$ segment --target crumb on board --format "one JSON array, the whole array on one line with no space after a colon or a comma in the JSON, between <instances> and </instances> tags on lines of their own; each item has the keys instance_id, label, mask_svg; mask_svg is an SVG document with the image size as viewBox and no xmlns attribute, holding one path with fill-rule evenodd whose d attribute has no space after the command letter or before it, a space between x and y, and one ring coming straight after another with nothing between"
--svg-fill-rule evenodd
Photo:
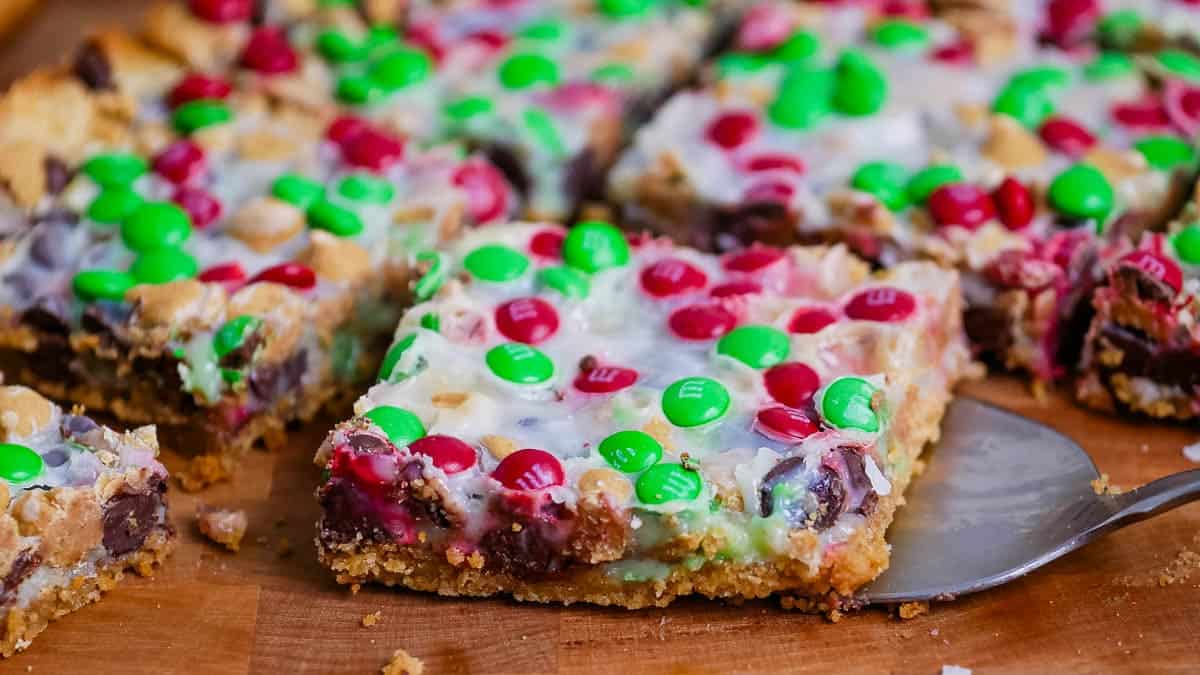
<instances>
[{"instance_id":1,"label":"crumb on board","mask_svg":"<svg viewBox=\"0 0 1200 675\"><path fill-rule=\"evenodd\" d=\"M374 612L364 615L361 620L361 626L368 628L373 627L381 621L382 615L382 610L378 610Z\"/></svg>"},{"instance_id":2,"label":"crumb on board","mask_svg":"<svg viewBox=\"0 0 1200 675\"><path fill-rule=\"evenodd\" d=\"M422 661L412 656L402 649L397 649L393 654L389 662L382 667L380 671L382 675L422 675L424 669L424 665Z\"/></svg>"},{"instance_id":3,"label":"crumb on board","mask_svg":"<svg viewBox=\"0 0 1200 675\"><path fill-rule=\"evenodd\" d=\"M353 583L350 587L351 595L357 595L361 589L361 584L357 583Z\"/></svg>"},{"instance_id":4,"label":"crumb on board","mask_svg":"<svg viewBox=\"0 0 1200 675\"><path fill-rule=\"evenodd\" d=\"M944 664L941 670L941 675L972 675L971 669L956 665Z\"/></svg>"},{"instance_id":5,"label":"crumb on board","mask_svg":"<svg viewBox=\"0 0 1200 675\"><path fill-rule=\"evenodd\" d=\"M1114 582L1121 586L1136 588L1153 587L1166 587L1187 582L1194 575L1200 573L1200 552L1184 546L1173 559L1161 568L1141 575L1128 575L1117 578ZM1193 536L1192 545L1200 549L1200 534Z\"/></svg>"},{"instance_id":6,"label":"crumb on board","mask_svg":"<svg viewBox=\"0 0 1200 675\"><path fill-rule=\"evenodd\" d=\"M1110 479L1108 473L1102 473L1098 478L1091 481L1090 483L1093 490L1096 494L1101 496L1106 495L1115 495L1123 493L1123 489L1110 483Z\"/></svg>"},{"instance_id":7,"label":"crumb on board","mask_svg":"<svg viewBox=\"0 0 1200 675\"><path fill-rule=\"evenodd\" d=\"M289 557L293 554L294 550L291 545L290 540L286 537L282 537L277 544L276 549L277 556L280 558L285 558Z\"/></svg>"},{"instance_id":8,"label":"crumb on board","mask_svg":"<svg viewBox=\"0 0 1200 675\"><path fill-rule=\"evenodd\" d=\"M908 602L902 603L896 607L896 612L898 617L903 620L910 620L929 612L930 608L930 603L923 601L918 601L914 602Z\"/></svg>"},{"instance_id":9,"label":"crumb on board","mask_svg":"<svg viewBox=\"0 0 1200 675\"><path fill-rule=\"evenodd\" d=\"M202 504L197 507L195 518L200 532L209 540L223 546L229 550L235 552L239 551L241 542L245 534L248 524L247 517L244 511L212 506Z\"/></svg>"}]
</instances>

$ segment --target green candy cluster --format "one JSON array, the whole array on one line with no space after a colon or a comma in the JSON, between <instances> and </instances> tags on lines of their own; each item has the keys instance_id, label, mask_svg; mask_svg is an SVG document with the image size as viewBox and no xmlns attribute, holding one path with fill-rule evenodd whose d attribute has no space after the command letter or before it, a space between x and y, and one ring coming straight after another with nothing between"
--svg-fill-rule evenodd
<instances>
[{"instance_id":1,"label":"green candy cluster","mask_svg":"<svg viewBox=\"0 0 1200 675\"><path fill-rule=\"evenodd\" d=\"M14 443L0 443L0 478L11 483L19 484L31 482L44 472L44 462L39 454L29 447Z\"/></svg>"},{"instance_id":2,"label":"green candy cluster","mask_svg":"<svg viewBox=\"0 0 1200 675\"><path fill-rule=\"evenodd\" d=\"M354 105L361 105L375 103L399 91L428 80L433 72L433 62L429 55L421 49L401 44L395 29L376 25L359 38L335 28L328 29L318 34L315 44L318 52L330 63L342 67L343 71L336 83L335 94L342 102Z\"/></svg>"},{"instance_id":3,"label":"green candy cluster","mask_svg":"<svg viewBox=\"0 0 1200 675\"><path fill-rule=\"evenodd\" d=\"M647 433L635 430L623 430L609 436L598 444L598 453L613 468L624 473L639 474L634 487L639 500L645 504L656 505L674 501L692 501L699 497L703 489L703 481L698 472L677 463L662 463L663 449L660 443Z\"/></svg>"},{"instance_id":4,"label":"green candy cluster","mask_svg":"<svg viewBox=\"0 0 1200 675\"><path fill-rule=\"evenodd\" d=\"M317 181L296 173L284 173L275 180L271 189L272 196L305 211L307 225L313 229L323 230L340 237L353 237L363 233L365 225L360 215L354 210L330 200L326 195L325 187ZM394 197L394 187L384 180L364 174L354 174L341 180L336 187L336 194L350 202L386 204Z\"/></svg>"}]
</instances>

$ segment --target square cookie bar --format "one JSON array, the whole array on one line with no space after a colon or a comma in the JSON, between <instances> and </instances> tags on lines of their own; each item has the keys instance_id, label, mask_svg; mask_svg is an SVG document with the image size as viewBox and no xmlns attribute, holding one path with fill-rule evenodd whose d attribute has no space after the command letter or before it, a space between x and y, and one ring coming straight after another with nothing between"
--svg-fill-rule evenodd
<instances>
[{"instance_id":1,"label":"square cookie bar","mask_svg":"<svg viewBox=\"0 0 1200 675\"><path fill-rule=\"evenodd\" d=\"M812 599L814 608L836 609L889 564L885 533L926 443L934 439L952 388L968 368L957 273L926 262L904 263L877 275L842 246L780 249L761 246L720 257L677 246L666 239L627 238L606 223L591 220L568 231L536 223L477 229L453 245L430 274L438 293L405 314L376 385L355 405L358 416L332 430L315 458L325 470L317 539L320 559L342 583L378 582L449 595L508 594L523 601L608 603L631 608L666 604L679 595L758 598L781 591Z\"/></svg>"},{"instance_id":2,"label":"square cookie bar","mask_svg":"<svg viewBox=\"0 0 1200 675\"><path fill-rule=\"evenodd\" d=\"M287 422L311 418L325 403L343 396L346 403L378 366L400 310L412 295L408 286L422 250L477 220L481 199L493 219L506 216L515 198L497 168L452 146L414 147L392 129L331 110L305 108L250 83L163 65L163 58L123 35L102 35L89 42L69 72L45 72L20 83L0 101L0 143L7 151L27 153L28 161L2 167L8 179L0 205L0 365L10 380L134 423L155 423L176 448L201 455L182 479L195 487L230 475L240 454L260 440L278 443Z\"/></svg>"},{"instance_id":3,"label":"square cookie bar","mask_svg":"<svg viewBox=\"0 0 1200 675\"><path fill-rule=\"evenodd\" d=\"M100 599L101 593L113 589L127 571L147 576L166 558L174 545L174 532L168 520L165 496L168 473L156 459L158 447L153 426L121 434L98 424L85 415L65 412L27 387L5 386L0 387L0 656L7 657L23 649L54 620Z\"/></svg>"},{"instance_id":4,"label":"square cookie bar","mask_svg":"<svg viewBox=\"0 0 1200 675\"><path fill-rule=\"evenodd\" d=\"M674 96L642 130L611 176L610 194L628 221L706 248L726 249L751 240L777 244L815 240L843 241L864 258L885 267L905 259L930 258L963 271L968 308L966 328L980 352L1005 366L1051 381L1070 372L1089 316L1090 290L1100 278L1093 263L1105 242L1163 226L1184 200L1197 165L1194 143L1196 88L1183 70L1165 71L1154 57L1143 63L1125 55L1068 52L1036 45L1034 32L1015 19L1008 51L981 51L972 21L872 16L860 8L802 11L791 3L766 3L751 9L738 33L736 50L720 57L706 87ZM764 41L765 25L785 25Z\"/></svg>"}]
</instances>

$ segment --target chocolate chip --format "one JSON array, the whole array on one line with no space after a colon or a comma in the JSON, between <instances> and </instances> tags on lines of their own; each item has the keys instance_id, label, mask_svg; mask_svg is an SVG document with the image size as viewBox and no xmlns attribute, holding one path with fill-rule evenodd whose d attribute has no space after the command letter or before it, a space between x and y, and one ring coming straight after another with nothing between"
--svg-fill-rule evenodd
<instances>
[{"instance_id":1,"label":"chocolate chip","mask_svg":"<svg viewBox=\"0 0 1200 675\"><path fill-rule=\"evenodd\" d=\"M0 582L0 608L8 605L15 599L18 587L27 578L41 565L42 559L33 548L25 550L18 554L9 571Z\"/></svg>"},{"instance_id":2,"label":"chocolate chip","mask_svg":"<svg viewBox=\"0 0 1200 675\"><path fill-rule=\"evenodd\" d=\"M1012 346L1013 342L1008 315L1002 308L993 305L985 304L968 307L964 313L964 328L973 345L987 356L1001 357Z\"/></svg>"},{"instance_id":3,"label":"chocolate chip","mask_svg":"<svg viewBox=\"0 0 1200 675\"><path fill-rule=\"evenodd\" d=\"M492 144L483 149L484 154L495 167L503 173L515 190L523 197L528 196L531 186L531 179L524 169L524 165L511 147L503 144Z\"/></svg>"},{"instance_id":4,"label":"chocolate chip","mask_svg":"<svg viewBox=\"0 0 1200 675\"><path fill-rule=\"evenodd\" d=\"M69 331L68 319L70 315L70 305L68 300L60 295L50 295L39 298L21 314L21 322L37 331L48 334L66 336Z\"/></svg>"},{"instance_id":5,"label":"chocolate chip","mask_svg":"<svg viewBox=\"0 0 1200 675\"><path fill-rule=\"evenodd\" d=\"M819 531L830 528L845 509L846 489L841 479L834 470L826 466L819 467L816 478L806 485L802 483L806 472L803 457L796 456L783 459L764 476L760 490L760 512L763 517L769 517L779 508L786 523L795 528L811 528Z\"/></svg>"},{"instance_id":6,"label":"chocolate chip","mask_svg":"<svg viewBox=\"0 0 1200 675\"><path fill-rule=\"evenodd\" d=\"M67 462L69 458L69 453L62 449L53 449L42 455L42 459L46 466L53 468L61 466Z\"/></svg>"},{"instance_id":7,"label":"chocolate chip","mask_svg":"<svg viewBox=\"0 0 1200 675\"><path fill-rule=\"evenodd\" d=\"M157 524L157 510L161 502L161 495L154 493L124 493L113 497L105 505L103 520L103 544L112 555L119 556L139 549Z\"/></svg>"},{"instance_id":8,"label":"chocolate chip","mask_svg":"<svg viewBox=\"0 0 1200 675\"><path fill-rule=\"evenodd\" d=\"M105 54L95 43L87 43L77 52L73 67L73 73L93 91L110 90L116 89L111 66Z\"/></svg>"},{"instance_id":9,"label":"chocolate chip","mask_svg":"<svg viewBox=\"0 0 1200 675\"><path fill-rule=\"evenodd\" d=\"M268 4L268 0L254 0L253 2L250 20L253 25L258 26L263 25L267 21Z\"/></svg>"},{"instance_id":10,"label":"chocolate chip","mask_svg":"<svg viewBox=\"0 0 1200 675\"><path fill-rule=\"evenodd\" d=\"M1123 353L1120 364L1112 371L1123 373L1131 377L1143 378L1169 386L1174 386L1190 391L1200 385L1200 354L1191 349L1188 344L1163 344L1150 338L1139 330L1117 324L1110 321L1104 324L1099 331L1100 340Z\"/></svg>"},{"instance_id":11,"label":"chocolate chip","mask_svg":"<svg viewBox=\"0 0 1200 675\"><path fill-rule=\"evenodd\" d=\"M92 303L85 309L81 319L81 326L85 331L117 339L124 334L124 328L130 317L132 308L124 303L109 301L97 301Z\"/></svg>"},{"instance_id":12,"label":"chocolate chip","mask_svg":"<svg viewBox=\"0 0 1200 675\"><path fill-rule=\"evenodd\" d=\"M46 189L49 194L56 195L62 192L73 177L73 173L69 166L62 160L49 154L44 161L44 168L46 175Z\"/></svg>"},{"instance_id":13,"label":"chocolate chip","mask_svg":"<svg viewBox=\"0 0 1200 675\"><path fill-rule=\"evenodd\" d=\"M803 457L796 456L783 459L764 475L760 488L760 514L765 518L771 516L776 506L774 491L777 486L786 482L794 476L803 472L804 462Z\"/></svg>"},{"instance_id":14,"label":"chocolate chip","mask_svg":"<svg viewBox=\"0 0 1200 675\"><path fill-rule=\"evenodd\" d=\"M92 418L82 415L71 415L69 414L64 416L60 426L63 436L69 439L77 441L90 432L99 428L99 426Z\"/></svg>"},{"instance_id":15,"label":"chocolate chip","mask_svg":"<svg viewBox=\"0 0 1200 675\"><path fill-rule=\"evenodd\" d=\"M598 367L599 363L598 359L591 355L586 355L579 361L579 367L580 371L585 372L591 371Z\"/></svg>"},{"instance_id":16,"label":"chocolate chip","mask_svg":"<svg viewBox=\"0 0 1200 675\"><path fill-rule=\"evenodd\" d=\"M841 455L846 467L848 482L853 489L861 493L858 503L848 506L850 510L863 515L871 515L878 501L878 496L865 470L865 461L860 451L854 448L839 448L838 451Z\"/></svg>"},{"instance_id":17,"label":"chocolate chip","mask_svg":"<svg viewBox=\"0 0 1200 675\"><path fill-rule=\"evenodd\" d=\"M812 527L818 531L826 530L833 525L844 510L846 497L846 490L842 481L835 471L825 466L818 468L818 478L809 486L809 490L815 497L817 501L816 513L812 514Z\"/></svg>"},{"instance_id":18,"label":"chocolate chip","mask_svg":"<svg viewBox=\"0 0 1200 675\"><path fill-rule=\"evenodd\" d=\"M505 524L486 533L478 543L485 552L485 559L489 568L520 578L536 579L563 571L569 565L569 558L563 555L564 551L552 541L548 527L539 521L520 523L516 531L511 524Z\"/></svg>"},{"instance_id":19,"label":"chocolate chip","mask_svg":"<svg viewBox=\"0 0 1200 675\"><path fill-rule=\"evenodd\" d=\"M356 433L349 436L347 443L356 451L370 454L389 445L386 441L374 435L366 433Z\"/></svg>"}]
</instances>

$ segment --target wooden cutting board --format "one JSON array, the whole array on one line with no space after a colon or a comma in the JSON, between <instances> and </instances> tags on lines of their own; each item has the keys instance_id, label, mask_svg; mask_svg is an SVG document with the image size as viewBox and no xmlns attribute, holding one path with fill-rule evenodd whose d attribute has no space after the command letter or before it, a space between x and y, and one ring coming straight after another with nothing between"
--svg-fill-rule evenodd
<instances>
[{"instance_id":1,"label":"wooden cutting board","mask_svg":"<svg viewBox=\"0 0 1200 675\"><path fill-rule=\"evenodd\" d=\"M506 600L454 600L369 587L352 596L317 565L312 544L317 471L309 461L331 419L294 433L286 452L252 454L239 479L198 496L175 492L170 499L182 546L154 580L129 580L101 602L52 625L27 652L0 664L0 672L67 673L374 673L398 647L424 660L429 673L706 673L796 671L936 673L944 663L962 665L979 673L1198 672L1200 663L1200 503L1115 534L1006 587L935 607L927 615L901 622L881 610L866 610L832 624L822 618L786 612L769 600L736 605L698 600L681 601L667 609L632 612L617 609L520 605ZM1181 447L1200 439L1195 430L1123 423L1081 410L1060 394L1037 403L1018 380L1004 378L966 386L964 391L1050 424L1081 442L1117 486L1132 486L1194 466L1183 457ZM6 82L34 65L64 59L89 24L133 19L143 3L126 0L49 0L46 10L0 47L0 81ZM190 519L199 501L247 509L252 524L242 551L236 556L206 544ZM380 611L375 627L363 627L363 617ZM181 458L169 455L164 459L172 470L182 466Z\"/></svg>"}]
</instances>

